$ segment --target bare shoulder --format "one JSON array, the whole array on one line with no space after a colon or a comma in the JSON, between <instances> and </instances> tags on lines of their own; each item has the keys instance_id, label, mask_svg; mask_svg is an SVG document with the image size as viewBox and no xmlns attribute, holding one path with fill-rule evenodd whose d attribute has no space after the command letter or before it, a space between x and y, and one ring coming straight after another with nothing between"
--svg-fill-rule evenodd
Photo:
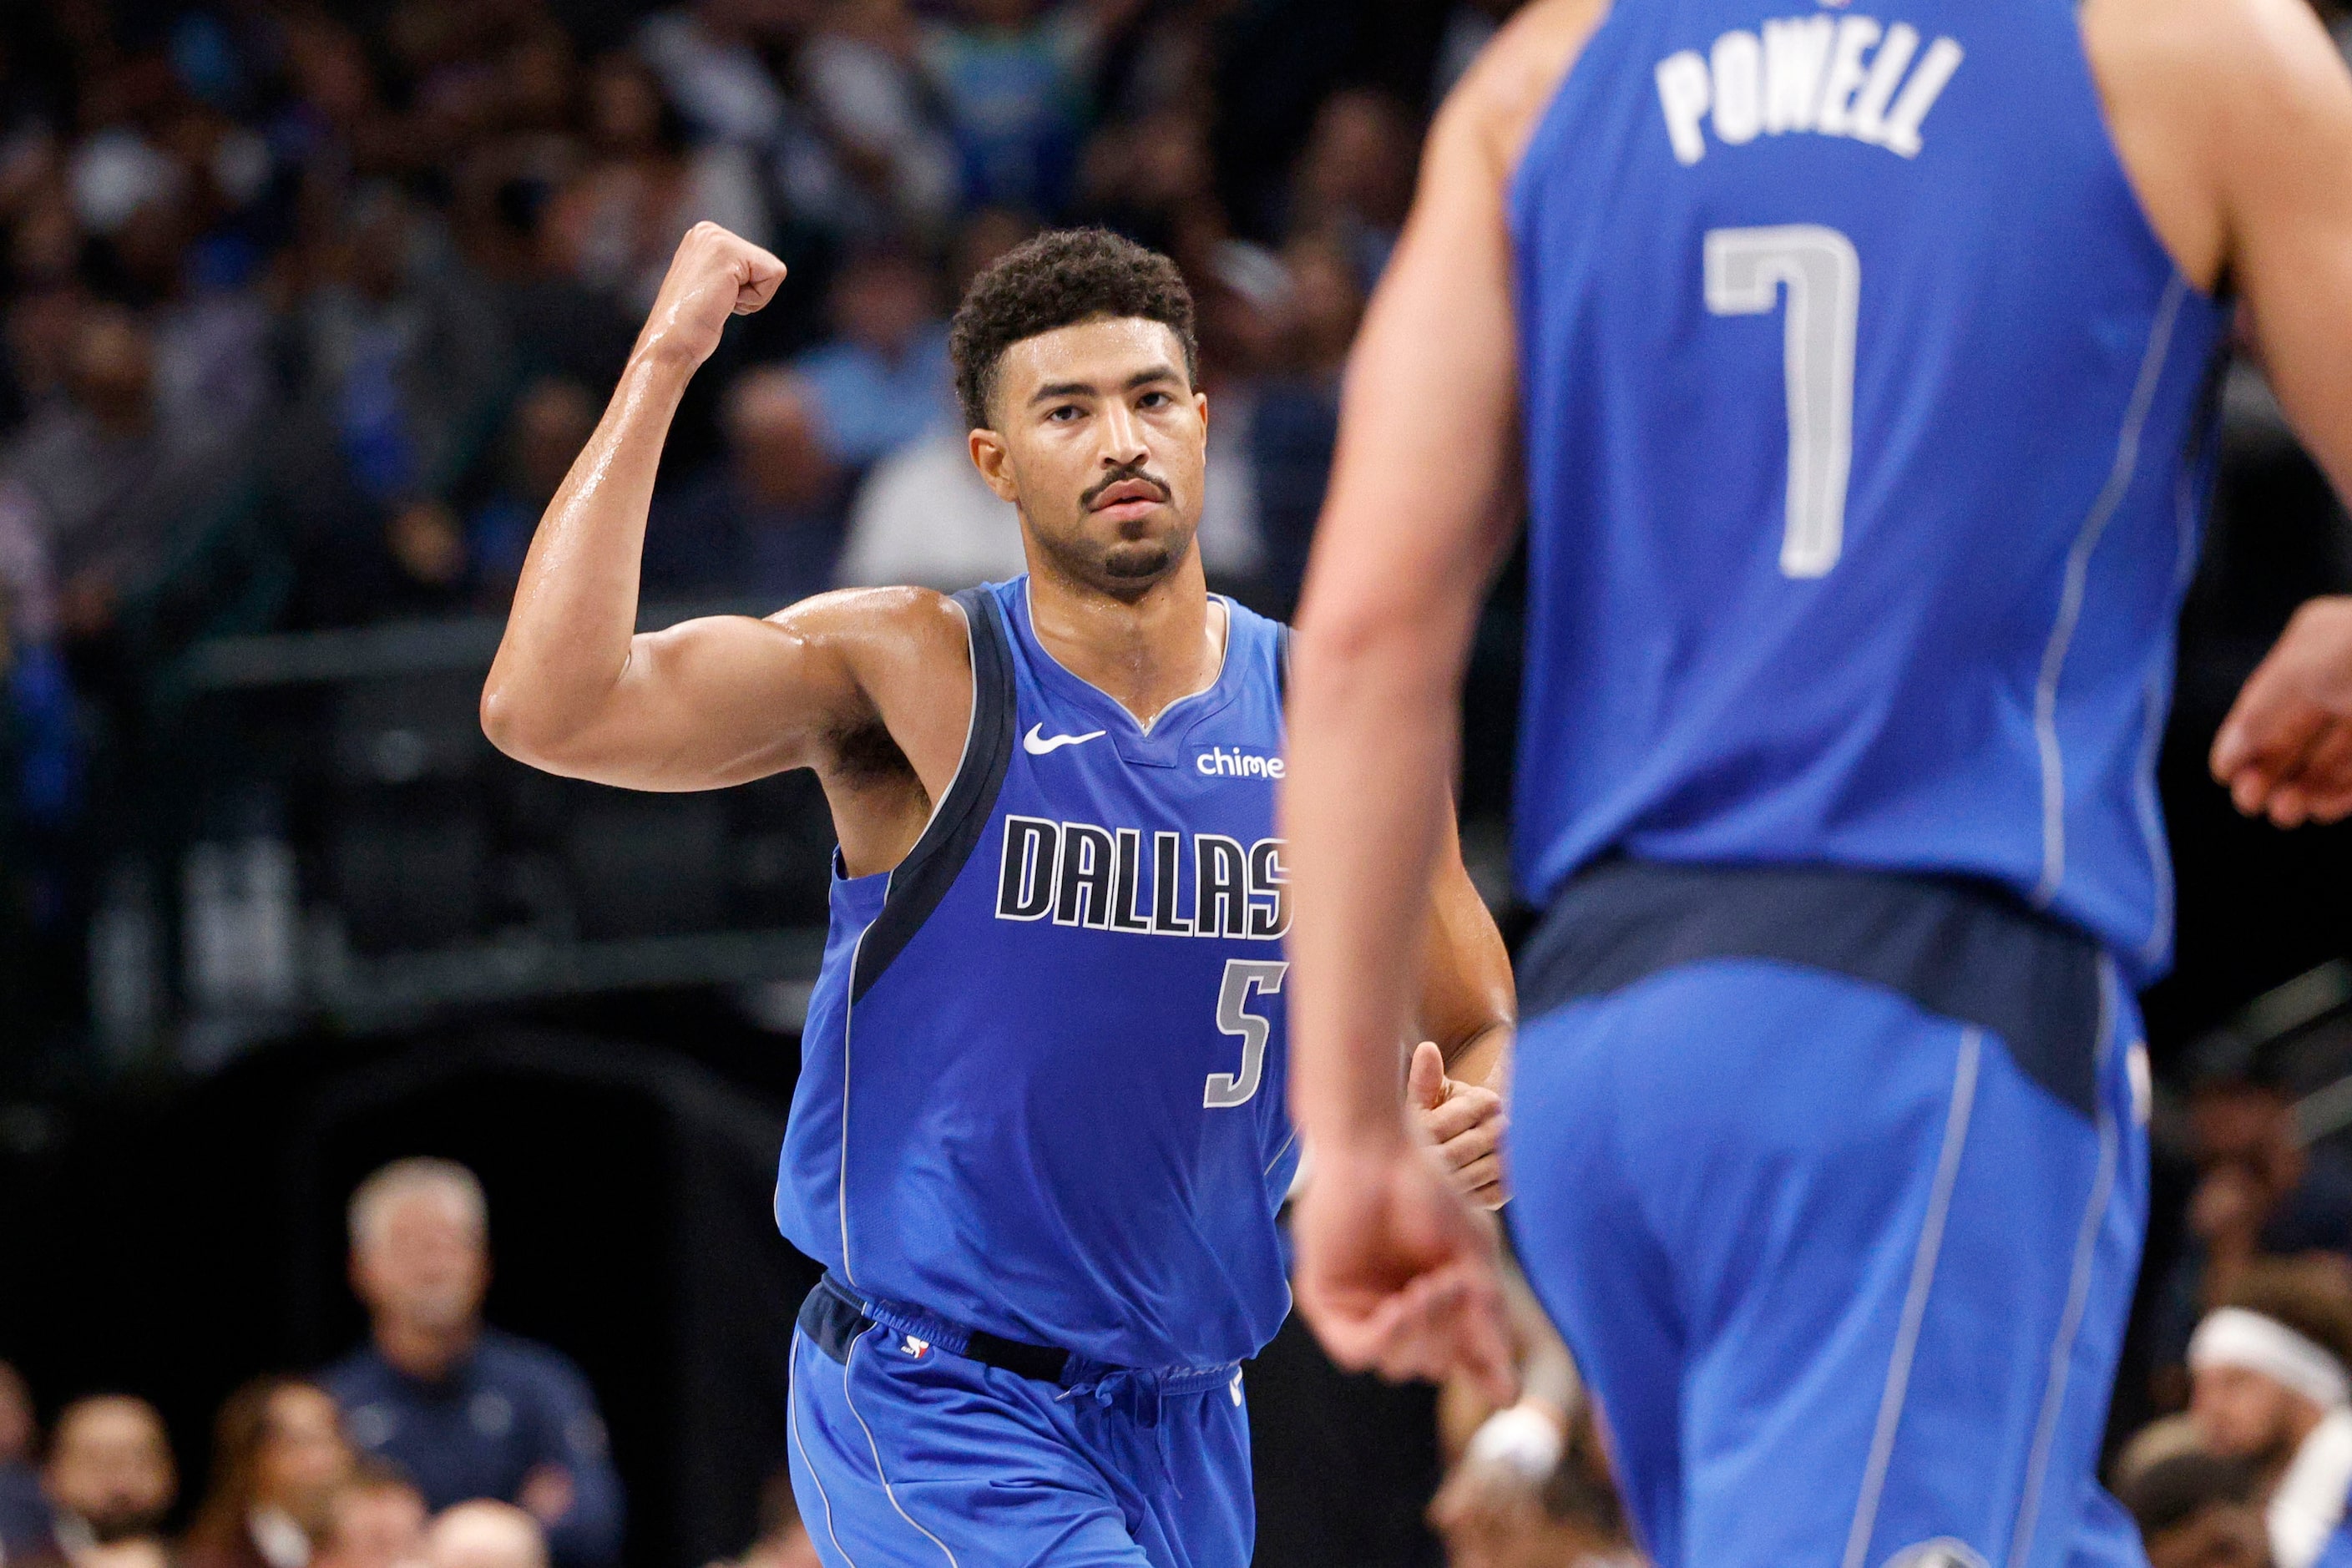
<instances>
[{"instance_id":1,"label":"bare shoulder","mask_svg":"<svg viewBox=\"0 0 2352 1568\"><path fill-rule=\"evenodd\" d=\"M862 700L839 720L829 748L846 763L894 751L933 795L955 771L971 711L970 635L964 613L950 596L922 587L887 587L842 590L814 596L775 613L765 623L798 641L842 672ZM861 766L852 771L869 773L887 771Z\"/></svg>"},{"instance_id":2,"label":"bare shoulder","mask_svg":"<svg viewBox=\"0 0 2352 1568\"><path fill-rule=\"evenodd\" d=\"M962 610L950 596L925 587L893 586L836 590L803 600L768 616L766 623L793 636L829 643L846 652L871 652L891 657L950 657L968 668L967 626Z\"/></svg>"},{"instance_id":3,"label":"bare shoulder","mask_svg":"<svg viewBox=\"0 0 2352 1568\"><path fill-rule=\"evenodd\" d=\"M2337 159L2352 121L2352 80L2326 30L2305 0L2085 0L2080 17L2084 46L2117 150L2156 228L2187 277L2208 288L2221 280L2242 244L2250 205L2267 186L2287 191L2341 180Z\"/></svg>"},{"instance_id":4,"label":"bare shoulder","mask_svg":"<svg viewBox=\"0 0 2352 1568\"><path fill-rule=\"evenodd\" d=\"M1452 149L1484 162L1494 174L1506 174L1513 167L1588 39L1609 11L1611 0L1538 0L1517 12L1486 47L1443 106L1433 132L1433 150Z\"/></svg>"}]
</instances>

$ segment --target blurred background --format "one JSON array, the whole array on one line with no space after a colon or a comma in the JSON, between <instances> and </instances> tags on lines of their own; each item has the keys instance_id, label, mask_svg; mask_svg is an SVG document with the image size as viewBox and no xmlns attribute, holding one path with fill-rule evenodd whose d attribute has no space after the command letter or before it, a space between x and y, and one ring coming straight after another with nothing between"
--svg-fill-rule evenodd
<instances>
[{"instance_id":1,"label":"blurred background","mask_svg":"<svg viewBox=\"0 0 2352 1568\"><path fill-rule=\"evenodd\" d=\"M824 914L829 823L803 776L706 796L640 797L533 774L489 750L474 706L535 519L593 423L677 237L709 217L775 249L793 270L775 306L740 322L696 384L666 456L647 551L646 620L777 605L831 585L912 581L949 589L1020 569L1015 523L968 469L946 376L946 315L974 271L1043 224L1104 223L1175 255L1198 292L1213 434L1203 551L1213 584L1277 616L1291 607L1331 456L1339 368L1410 198L1425 118L1512 0L45 0L0 7L0 1557L92 1568L385 1568L427 1552L438 1568L693 1568L722 1559L804 1562L777 1488L790 1320L815 1271L774 1236L767 1204ZM2179 874L2179 963L2145 1000L2159 1081L2158 1214L2115 1421L2118 1439L2184 1400L2188 1329L2263 1257L2352 1250L2352 836L2240 822L2201 763L2229 699L2301 598L2352 589L2352 529L2249 364L2219 380L2225 460L2182 632L2178 704L2158 763ZM1434 1396L1339 1377L1293 1325L1251 1373L1265 1563L1436 1563L1423 1513L1475 1412L1437 1431ZM1496 589L1465 689L1465 845L1509 932L1526 928L1504 876L1519 618L1514 571ZM382 1185L355 1241L348 1204L369 1173L421 1155ZM466 1345L433 1399L394 1370L434 1360ZM1546 1492L1556 1520L1608 1511L1565 1482Z\"/></svg>"}]
</instances>

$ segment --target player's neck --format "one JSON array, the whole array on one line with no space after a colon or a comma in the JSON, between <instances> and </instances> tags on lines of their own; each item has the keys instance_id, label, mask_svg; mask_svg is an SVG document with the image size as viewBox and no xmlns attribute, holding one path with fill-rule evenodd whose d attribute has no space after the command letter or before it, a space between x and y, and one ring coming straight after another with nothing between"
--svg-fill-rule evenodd
<instances>
[{"instance_id":1,"label":"player's neck","mask_svg":"<svg viewBox=\"0 0 2352 1568\"><path fill-rule=\"evenodd\" d=\"M1051 570L1033 570L1028 586L1032 624L1041 644L1065 668L1106 693L1148 727L1167 707L1213 684L1223 666L1228 629L1222 604L1212 605L1197 552L1191 552L1178 567L1133 600L1122 599L1074 582Z\"/></svg>"}]
</instances>

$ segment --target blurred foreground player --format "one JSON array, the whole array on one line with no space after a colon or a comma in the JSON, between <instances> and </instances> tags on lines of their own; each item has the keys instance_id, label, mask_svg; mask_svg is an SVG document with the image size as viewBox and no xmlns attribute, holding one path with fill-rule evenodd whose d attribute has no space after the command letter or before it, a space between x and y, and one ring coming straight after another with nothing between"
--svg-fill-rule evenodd
<instances>
[{"instance_id":1,"label":"blurred foreground player","mask_svg":"<svg viewBox=\"0 0 2352 1568\"><path fill-rule=\"evenodd\" d=\"M1052 234L1011 253L977 280L957 318L953 352L973 463L1020 515L1028 575L950 596L908 587L833 593L761 619L719 617L633 637L647 502L670 415L731 313L764 306L782 278L775 258L707 224L685 239L604 421L541 524L484 700L484 725L503 750L550 770L639 789L706 789L801 766L819 773L838 834L831 940L811 1006L776 1200L784 1235L828 1269L799 1318L790 1426L794 1484L818 1552L833 1565L1039 1563L1230 1568L1249 1560L1254 1526L1240 1362L1273 1337L1290 1304L1275 1213L1300 1157L1285 1109L1286 858L1272 816L1283 763L1284 629L1206 590L1197 548L1208 407L1197 386L1191 297L1168 259L1102 233ZM1496 1068L1513 1006L1503 947L1450 845L1405 900L1431 979L1397 1019L1420 1030L1411 1074L1424 1126L1465 1194L1496 1197ZM1387 1096L1402 1101L1402 1033L1389 1045Z\"/></svg>"},{"instance_id":2,"label":"blurred foreground player","mask_svg":"<svg viewBox=\"0 0 2352 1568\"><path fill-rule=\"evenodd\" d=\"M1606 1410L1630 1510L1661 1565L2136 1563L2131 1529L2092 1479L2145 1218L2146 1070L2133 993L2168 963L2172 895L2152 773L2169 690L2174 618L2195 552L2211 421L2201 416L2231 297L2242 300L2274 389L2340 488L2352 458L2352 82L2301 0L1865 0L1853 9L1768 0L1539 0L1507 27L1439 117L1416 209L1355 354L1335 487L1304 600L1287 813L1296 868L1299 1111L1322 1166L1298 1221L1301 1302L1341 1360L1412 1371L1493 1344L1490 1241L1415 1155L1377 1071L1413 934L1394 914L1436 838L1463 650L1527 489L1529 631L1516 814L1519 882L1548 914L1519 963L1526 1008L1509 1145L1519 1258ZM2352 602L2307 605L2240 700L2214 754L2240 805L2286 826L2352 807Z\"/></svg>"}]
</instances>

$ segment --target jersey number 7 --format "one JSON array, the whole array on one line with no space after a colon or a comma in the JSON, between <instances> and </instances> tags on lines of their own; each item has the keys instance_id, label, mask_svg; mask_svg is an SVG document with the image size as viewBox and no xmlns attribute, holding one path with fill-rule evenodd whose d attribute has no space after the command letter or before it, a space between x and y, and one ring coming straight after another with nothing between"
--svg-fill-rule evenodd
<instances>
[{"instance_id":1,"label":"jersey number 7","mask_svg":"<svg viewBox=\"0 0 2352 1568\"><path fill-rule=\"evenodd\" d=\"M1832 569L1842 552L1846 492L1851 464L1860 268L1857 253L1847 236L1817 224L1713 230L1705 235L1705 289L1708 310L1723 316L1768 314L1786 289L1784 363L1789 435L1786 520L1780 569L1791 579L1819 578Z\"/></svg>"}]
</instances>

